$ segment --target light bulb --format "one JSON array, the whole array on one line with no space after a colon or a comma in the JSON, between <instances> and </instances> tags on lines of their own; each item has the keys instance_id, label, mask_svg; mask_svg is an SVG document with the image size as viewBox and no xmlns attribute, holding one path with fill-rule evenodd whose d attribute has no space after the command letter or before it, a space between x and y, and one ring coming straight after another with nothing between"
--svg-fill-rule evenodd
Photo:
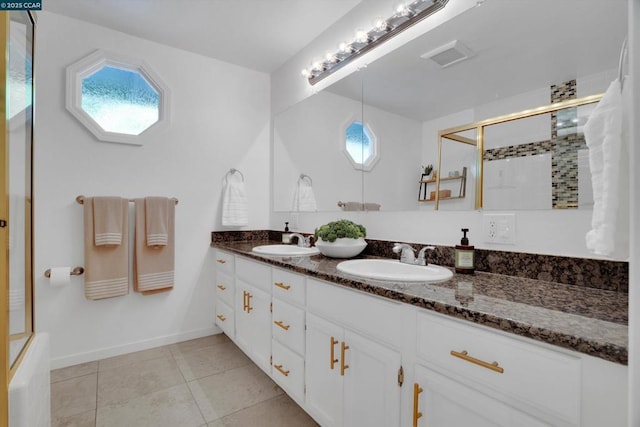
<instances>
[{"instance_id":1,"label":"light bulb","mask_svg":"<svg viewBox=\"0 0 640 427\"><path fill-rule=\"evenodd\" d=\"M317 60L312 63L312 69L314 70L321 71L323 67L322 66L322 62L318 60Z\"/></svg>"},{"instance_id":2,"label":"light bulb","mask_svg":"<svg viewBox=\"0 0 640 427\"><path fill-rule=\"evenodd\" d=\"M331 52L327 51L325 54L325 59L327 62L331 62L331 63L336 61L336 59L335 55Z\"/></svg>"},{"instance_id":3,"label":"light bulb","mask_svg":"<svg viewBox=\"0 0 640 427\"><path fill-rule=\"evenodd\" d=\"M374 28L378 31L384 31L386 30L388 25L385 19L381 17L377 17L373 22L373 24Z\"/></svg>"},{"instance_id":4,"label":"light bulb","mask_svg":"<svg viewBox=\"0 0 640 427\"><path fill-rule=\"evenodd\" d=\"M306 78L308 78L310 75L310 71L307 69L302 69L301 71L301 75Z\"/></svg>"},{"instance_id":5,"label":"light bulb","mask_svg":"<svg viewBox=\"0 0 640 427\"><path fill-rule=\"evenodd\" d=\"M339 50L342 52L346 53L350 53L351 51L351 46L350 44L345 42L341 42L339 45Z\"/></svg>"},{"instance_id":6,"label":"light bulb","mask_svg":"<svg viewBox=\"0 0 640 427\"><path fill-rule=\"evenodd\" d=\"M399 2L394 5L394 13L398 16L407 16L410 14L410 10L406 3L404 2Z\"/></svg>"},{"instance_id":7,"label":"light bulb","mask_svg":"<svg viewBox=\"0 0 640 427\"><path fill-rule=\"evenodd\" d=\"M358 42L362 43L366 43L368 40L368 36L367 32L361 29L357 29L355 32L355 40Z\"/></svg>"}]
</instances>

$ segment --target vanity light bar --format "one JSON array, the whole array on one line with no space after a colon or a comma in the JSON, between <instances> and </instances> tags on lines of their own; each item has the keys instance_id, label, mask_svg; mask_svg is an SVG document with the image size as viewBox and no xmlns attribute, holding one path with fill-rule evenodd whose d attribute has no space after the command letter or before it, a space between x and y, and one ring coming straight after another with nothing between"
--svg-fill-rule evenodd
<instances>
[{"instance_id":1,"label":"vanity light bar","mask_svg":"<svg viewBox=\"0 0 640 427\"><path fill-rule=\"evenodd\" d=\"M385 20L381 18L376 18L373 27L369 31L357 30L353 41L349 43L344 42L339 45L338 52L328 52L323 60L314 60L309 69L302 70L303 77L307 78L309 84L314 85L352 61L393 37L443 8L450 0L415 0L406 3L402 3L395 9L394 14Z\"/></svg>"}]
</instances>

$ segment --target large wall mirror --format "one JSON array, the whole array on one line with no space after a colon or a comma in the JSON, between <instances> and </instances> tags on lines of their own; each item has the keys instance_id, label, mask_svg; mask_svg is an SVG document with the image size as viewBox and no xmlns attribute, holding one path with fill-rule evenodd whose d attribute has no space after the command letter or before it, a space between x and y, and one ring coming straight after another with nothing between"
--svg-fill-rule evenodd
<instances>
[{"instance_id":1,"label":"large wall mirror","mask_svg":"<svg viewBox=\"0 0 640 427\"><path fill-rule=\"evenodd\" d=\"M574 147L567 154L575 165L577 193L565 201L554 198L552 162L566 160L543 150L536 156L504 155L508 147L515 152L533 144L554 139L552 132L572 132L580 137L581 128L562 128L567 124L582 124L590 112L587 107L530 118L517 124L506 124L486 129L489 153L483 153L484 161L478 165L476 147L462 143L448 144L443 148L449 160L438 169L438 134L441 130L545 105L559 101L602 93L617 75L620 50L627 31L627 2L623 0L602 1L590 0L486 0L481 6L470 9L278 115L274 123L274 211L290 211L297 181L301 172L312 176L318 211L340 211L337 201L355 201L387 211L434 210L435 180L432 173L425 175L423 167L432 164L442 182L440 210L474 210L477 197L484 196L483 209L495 210L573 208L589 208L589 171L585 167L586 146ZM379 158L371 170L357 170L340 151L340 128L357 115L376 134ZM483 171L485 186L481 195L476 189L478 174ZM474 140L478 137L473 130L460 135L462 139ZM517 181L524 181L527 185L517 188ZM522 196L536 191L536 198ZM347 104L352 110L342 112Z\"/></svg>"}]
</instances>

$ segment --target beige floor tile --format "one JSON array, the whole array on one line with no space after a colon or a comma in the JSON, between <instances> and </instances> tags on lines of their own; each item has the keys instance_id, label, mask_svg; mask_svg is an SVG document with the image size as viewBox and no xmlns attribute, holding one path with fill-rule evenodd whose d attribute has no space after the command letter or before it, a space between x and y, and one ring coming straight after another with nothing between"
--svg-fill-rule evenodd
<instances>
[{"instance_id":1,"label":"beige floor tile","mask_svg":"<svg viewBox=\"0 0 640 427\"><path fill-rule=\"evenodd\" d=\"M270 427L318 427L317 423L290 398L286 395L282 395L239 411L207 425L210 427L245 427L249 426Z\"/></svg>"},{"instance_id":2,"label":"beige floor tile","mask_svg":"<svg viewBox=\"0 0 640 427\"><path fill-rule=\"evenodd\" d=\"M52 370L50 374L52 383L94 373L96 373L98 369L98 361L93 361L64 368Z\"/></svg>"},{"instance_id":3,"label":"beige floor tile","mask_svg":"<svg viewBox=\"0 0 640 427\"><path fill-rule=\"evenodd\" d=\"M97 411L97 427L129 426L142 427L174 426L187 427L200 427L204 421L189 389L184 383L167 389L132 399L122 404L99 407Z\"/></svg>"},{"instance_id":4,"label":"beige floor tile","mask_svg":"<svg viewBox=\"0 0 640 427\"><path fill-rule=\"evenodd\" d=\"M234 369L251 363L251 361L232 341L224 343L178 354L174 356L186 381L190 381L196 379L219 373L230 369Z\"/></svg>"},{"instance_id":5,"label":"beige floor tile","mask_svg":"<svg viewBox=\"0 0 640 427\"><path fill-rule=\"evenodd\" d=\"M53 420L51 426L54 427L95 427L95 421L96 413L95 409L90 411L84 412L79 414L68 417L61 418Z\"/></svg>"},{"instance_id":6,"label":"beige floor tile","mask_svg":"<svg viewBox=\"0 0 640 427\"><path fill-rule=\"evenodd\" d=\"M52 419L61 419L96 409L96 394L97 374L92 374L61 381L51 384L51 409Z\"/></svg>"},{"instance_id":7,"label":"beige floor tile","mask_svg":"<svg viewBox=\"0 0 640 427\"><path fill-rule=\"evenodd\" d=\"M220 334L212 335L196 339L185 341L168 346L173 355L178 355L195 350L197 350L219 344L230 343L231 341L225 334L221 333Z\"/></svg>"},{"instance_id":8,"label":"beige floor tile","mask_svg":"<svg viewBox=\"0 0 640 427\"><path fill-rule=\"evenodd\" d=\"M147 361L159 358L164 358L172 355L168 347L169 346L164 346L126 354L105 359L99 361L98 370L100 371L117 368L134 363Z\"/></svg>"},{"instance_id":9,"label":"beige floor tile","mask_svg":"<svg viewBox=\"0 0 640 427\"><path fill-rule=\"evenodd\" d=\"M98 407L125 403L131 399L140 397L153 392L160 391L179 384L184 384L184 379L171 355L166 357L126 364L117 369L99 370L98 375Z\"/></svg>"},{"instance_id":10,"label":"beige floor tile","mask_svg":"<svg viewBox=\"0 0 640 427\"><path fill-rule=\"evenodd\" d=\"M282 394L283 392L275 383L254 364L250 364L242 367L230 370L193 381L188 383L198 405L207 422L212 421Z\"/></svg>"}]
</instances>

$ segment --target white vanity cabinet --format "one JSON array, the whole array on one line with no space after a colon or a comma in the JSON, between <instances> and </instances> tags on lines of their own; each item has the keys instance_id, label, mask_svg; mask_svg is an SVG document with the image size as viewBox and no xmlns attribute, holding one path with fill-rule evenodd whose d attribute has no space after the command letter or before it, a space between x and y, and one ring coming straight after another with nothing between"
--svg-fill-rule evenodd
<instances>
[{"instance_id":1,"label":"white vanity cabinet","mask_svg":"<svg viewBox=\"0 0 640 427\"><path fill-rule=\"evenodd\" d=\"M216 294L215 309L216 314L215 323L228 337L233 337L235 333L234 307L235 279L234 255L220 250L216 250L215 257L216 266L215 277Z\"/></svg>"},{"instance_id":2,"label":"white vanity cabinet","mask_svg":"<svg viewBox=\"0 0 640 427\"><path fill-rule=\"evenodd\" d=\"M386 328L377 327L387 322L392 329L401 323L403 317L398 311L402 305L388 302L378 298L335 286L326 282L307 279L306 375L306 409L323 427L340 426L398 426L400 422L401 387L399 382L402 360L401 353L394 344L398 334L389 335Z\"/></svg>"},{"instance_id":3,"label":"white vanity cabinet","mask_svg":"<svg viewBox=\"0 0 640 427\"><path fill-rule=\"evenodd\" d=\"M272 268L272 372L272 378L293 398L302 405L304 401L305 375L304 369L305 363L305 278L306 277L276 268Z\"/></svg>"},{"instance_id":4,"label":"white vanity cabinet","mask_svg":"<svg viewBox=\"0 0 640 427\"><path fill-rule=\"evenodd\" d=\"M271 297L270 292L271 268L265 265L242 258L236 258L235 300L235 342L258 366L266 372L271 373Z\"/></svg>"}]
</instances>

